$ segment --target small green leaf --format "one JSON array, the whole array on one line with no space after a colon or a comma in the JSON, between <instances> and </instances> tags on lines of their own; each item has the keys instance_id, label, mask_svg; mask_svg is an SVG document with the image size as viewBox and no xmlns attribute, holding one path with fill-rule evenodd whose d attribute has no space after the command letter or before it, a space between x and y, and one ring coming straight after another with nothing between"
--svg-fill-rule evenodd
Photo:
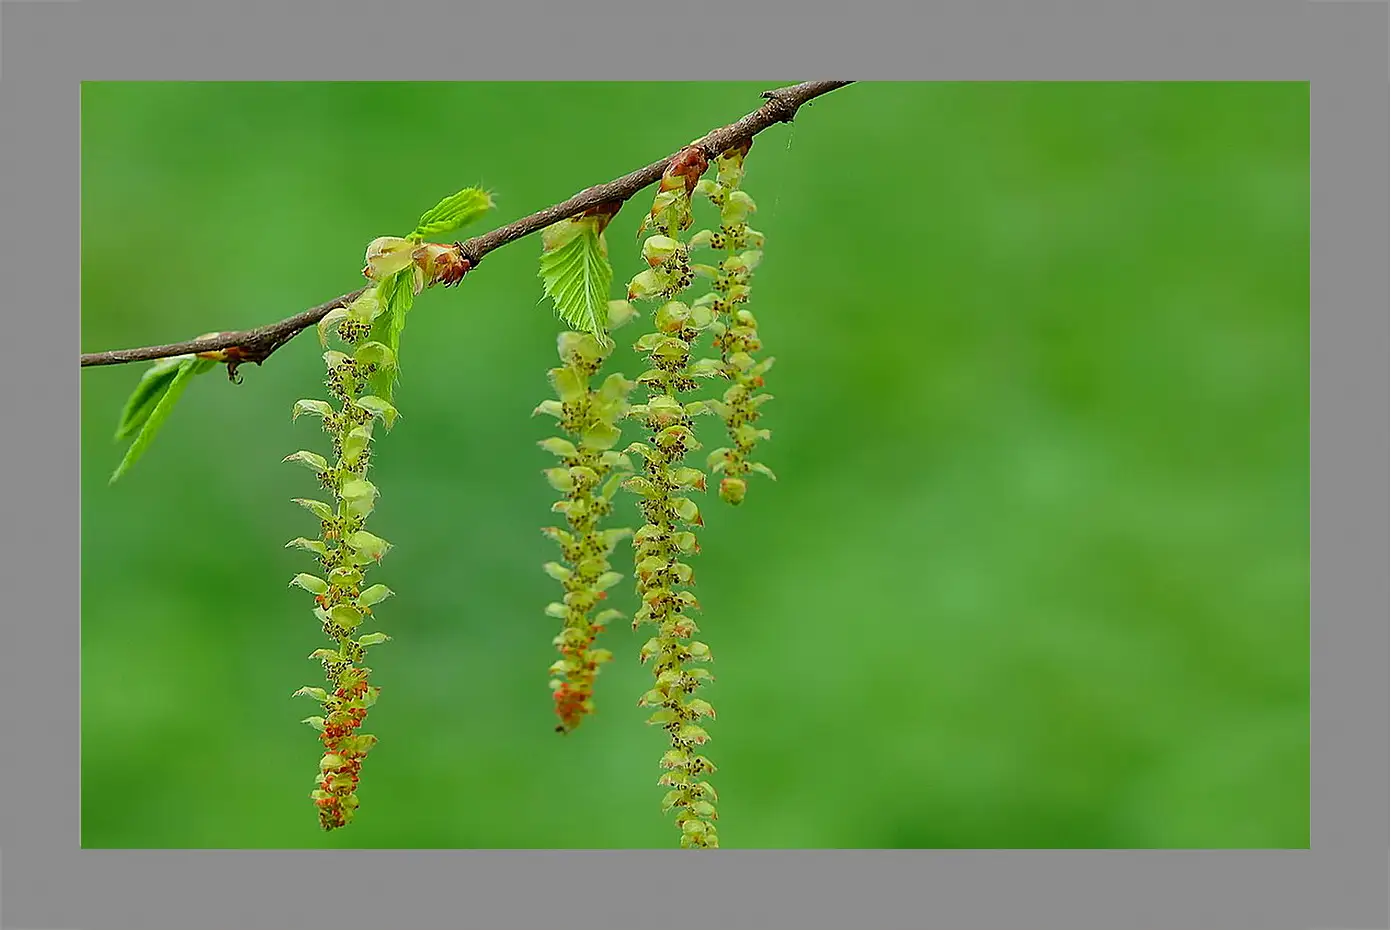
<instances>
[{"instance_id":1,"label":"small green leaf","mask_svg":"<svg viewBox=\"0 0 1391 930\"><path fill-rule=\"evenodd\" d=\"M344 482L340 493L345 501L356 501L364 499L371 500L376 498L379 492L375 485L365 479L354 477Z\"/></svg>"},{"instance_id":2,"label":"small green leaf","mask_svg":"<svg viewBox=\"0 0 1391 930\"><path fill-rule=\"evenodd\" d=\"M348 318L355 322L371 324L385 308L375 288L363 292L345 308Z\"/></svg>"},{"instance_id":3,"label":"small green leaf","mask_svg":"<svg viewBox=\"0 0 1391 930\"><path fill-rule=\"evenodd\" d=\"M351 357L341 351L335 350L330 350L323 353L323 358L326 368L331 371L336 370L351 361Z\"/></svg>"},{"instance_id":4,"label":"small green leaf","mask_svg":"<svg viewBox=\"0 0 1391 930\"><path fill-rule=\"evenodd\" d=\"M690 467L680 467L670 471L670 479L676 487L695 487L701 490L705 490L705 474L698 469Z\"/></svg>"},{"instance_id":5,"label":"small green leaf","mask_svg":"<svg viewBox=\"0 0 1391 930\"><path fill-rule=\"evenodd\" d=\"M622 434L620 429L613 425L605 423L598 423L583 431L581 438L581 443L587 450L602 451L612 449L621 438Z\"/></svg>"},{"instance_id":6,"label":"small green leaf","mask_svg":"<svg viewBox=\"0 0 1391 930\"><path fill-rule=\"evenodd\" d=\"M363 590L357 598L357 603L363 607L370 607L380 602L393 595L391 589L381 584L375 584Z\"/></svg>"},{"instance_id":7,"label":"small green leaf","mask_svg":"<svg viewBox=\"0 0 1391 930\"><path fill-rule=\"evenodd\" d=\"M345 508L349 516L360 518L370 516L375 508L376 500L375 496L366 496L364 497L356 498L350 501L345 501Z\"/></svg>"},{"instance_id":8,"label":"small green leaf","mask_svg":"<svg viewBox=\"0 0 1391 930\"><path fill-rule=\"evenodd\" d=\"M661 640L657 637L651 637L641 648L639 654L640 663L645 663L653 656L660 652L662 648Z\"/></svg>"},{"instance_id":9,"label":"small green leaf","mask_svg":"<svg viewBox=\"0 0 1391 930\"><path fill-rule=\"evenodd\" d=\"M368 341L359 346L355 352L353 358L357 363L376 365L380 368L394 368L396 364L396 354L393 348L383 343L374 341Z\"/></svg>"},{"instance_id":10,"label":"small green leaf","mask_svg":"<svg viewBox=\"0 0 1391 930\"><path fill-rule=\"evenodd\" d=\"M479 188L466 188L446 198L422 215L410 238L426 239L439 236L453 231L475 221L495 206L490 194Z\"/></svg>"},{"instance_id":11,"label":"small green leaf","mask_svg":"<svg viewBox=\"0 0 1391 930\"><path fill-rule=\"evenodd\" d=\"M297 420L300 415L311 414L322 418L330 416L333 412L331 405L325 401L314 399L303 399L296 401L292 411L292 421Z\"/></svg>"},{"instance_id":12,"label":"small green leaf","mask_svg":"<svg viewBox=\"0 0 1391 930\"><path fill-rule=\"evenodd\" d=\"M377 370L368 378L373 394L389 402L393 399L394 387L399 371L399 351L400 335L404 328L406 315L414 304L413 266L402 270L378 284L377 290L386 308L374 321L367 342L359 350L358 360L362 361L361 351L369 345L378 345L390 355L384 354Z\"/></svg>"},{"instance_id":13,"label":"small green leaf","mask_svg":"<svg viewBox=\"0 0 1391 930\"><path fill-rule=\"evenodd\" d=\"M360 637L355 641L362 646L367 646L380 644L390 640L392 638L385 633L377 632L378 633L367 634Z\"/></svg>"},{"instance_id":14,"label":"small green leaf","mask_svg":"<svg viewBox=\"0 0 1391 930\"><path fill-rule=\"evenodd\" d=\"M558 400L548 400L542 402L533 412L533 416L540 414L544 414L552 416L558 419L564 417L563 403Z\"/></svg>"},{"instance_id":15,"label":"small green leaf","mask_svg":"<svg viewBox=\"0 0 1391 930\"><path fill-rule=\"evenodd\" d=\"M300 548L314 553L325 558L328 554L328 549L325 543L317 539L313 539L302 537L289 541L284 548Z\"/></svg>"},{"instance_id":16,"label":"small green leaf","mask_svg":"<svg viewBox=\"0 0 1391 930\"><path fill-rule=\"evenodd\" d=\"M618 329L630 322L638 315L639 311L631 302L626 300L617 299L608 301L608 321L610 331Z\"/></svg>"},{"instance_id":17,"label":"small green leaf","mask_svg":"<svg viewBox=\"0 0 1391 930\"><path fill-rule=\"evenodd\" d=\"M635 476L624 479L621 483L621 488L649 499L655 499L664 496L665 492L657 487L650 479L642 476Z\"/></svg>"},{"instance_id":18,"label":"small green leaf","mask_svg":"<svg viewBox=\"0 0 1391 930\"><path fill-rule=\"evenodd\" d=\"M613 345L608 333L610 315L609 296L613 275L598 217L582 216L560 221L543 232L543 250L538 274L561 319L571 328L590 334L605 348Z\"/></svg>"},{"instance_id":19,"label":"small green leaf","mask_svg":"<svg viewBox=\"0 0 1391 930\"><path fill-rule=\"evenodd\" d=\"M709 819L716 819L716 813L714 805L707 801L696 801L689 805L689 810L698 817Z\"/></svg>"},{"instance_id":20,"label":"small green leaf","mask_svg":"<svg viewBox=\"0 0 1391 930\"><path fill-rule=\"evenodd\" d=\"M362 734L357 736L345 739L342 744L345 751L358 755L366 753L378 741L376 736L369 734Z\"/></svg>"},{"instance_id":21,"label":"small green leaf","mask_svg":"<svg viewBox=\"0 0 1391 930\"><path fill-rule=\"evenodd\" d=\"M339 625L348 629L352 629L361 624L364 615L351 605L341 604L334 607L328 614L329 618Z\"/></svg>"},{"instance_id":22,"label":"small green leaf","mask_svg":"<svg viewBox=\"0 0 1391 930\"><path fill-rule=\"evenodd\" d=\"M305 687L296 691L291 695L292 697L309 696L314 698L322 702L328 700L328 694L324 689L315 687Z\"/></svg>"},{"instance_id":23,"label":"small green leaf","mask_svg":"<svg viewBox=\"0 0 1391 930\"><path fill-rule=\"evenodd\" d=\"M357 554L373 561L379 561L391 548L390 544L383 539L365 531L357 531L347 538L346 542Z\"/></svg>"},{"instance_id":24,"label":"small green leaf","mask_svg":"<svg viewBox=\"0 0 1391 930\"><path fill-rule=\"evenodd\" d=\"M351 464L356 463L368 446L372 438L371 431L364 427L360 426L351 430L342 442L341 458L344 463Z\"/></svg>"},{"instance_id":25,"label":"small green leaf","mask_svg":"<svg viewBox=\"0 0 1391 930\"><path fill-rule=\"evenodd\" d=\"M322 473L328 470L329 466L324 457L312 452L301 450L285 458L282 462L295 462L303 465L316 472Z\"/></svg>"},{"instance_id":26,"label":"small green leaf","mask_svg":"<svg viewBox=\"0 0 1391 930\"><path fill-rule=\"evenodd\" d=\"M549 484L556 490L563 492L569 492L575 488L575 480L570 470L562 467L557 467L543 470Z\"/></svg>"},{"instance_id":27,"label":"small green leaf","mask_svg":"<svg viewBox=\"0 0 1391 930\"><path fill-rule=\"evenodd\" d=\"M538 445L544 450L560 457L573 457L577 455L577 450L573 443L558 437L553 437L539 442Z\"/></svg>"},{"instance_id":28,"label":"small green leaf","mask_svg":"<svg viewBox=\"0 0 1391 930\"><path fill-rule=\"evenodd\" d=\"M300 573L293 578L290 585L299 587L315 595L322 595L328 592L329 586L327 582L321 578L307 573Z\"/></svg>"},{"instance_id":29,"label":"small green leaf","mask_svg":"<svg viewBox=\"0 0 1391 930\"><path fill-rule=\"evenodd\" d=\"M691 363L688 369L688 373L691 377L698 378L712 377L724 373L725 365L722 360L713 358L702 358Z\"/></svg>"},{"instance_id":30,"label":"small green leaf","mask_svg":"<svg viewBox=\"0 0 1391 930\"><path fill-rule=\"evenodd\" d=\"M670 769L681 768L686 768L692 760L691 754L688 750L682 749L673 749L665 752L661 758L659 764L661 767Z\"/></svg>"},{"instance_id":31,"label":"small green leaf","mask_svg":"<svg viewBox=\"0 0 1391 930\"><path fill-rule=\"evenodd\" d=\"M675 771L668 771L658 779L657 784L666 787L674 787L690 789L692 782L691 776L683 772Z\"/></svg>"},{"instance_id":32,"label":"small green leaf","mask_svg":"<svg viewBox=\"0 0 1391 930\"><path fill-rule=\"evenodd\" d=\"M699 513L698 506L688 498L674 498L672 502L672 507L679 519L688 524L704 525Z\"/></svg>"},{"instance_id":33,"label":"small green leaf","mask_svg":"<svg viewBox=\"0 0 1391 930\"><path fill-rule=\"evenodd\" d=\"M184 355L157 360L146 370L123 408L115 437L117 441L128 439L144 424L177 375L180 368L191 356Z\"/></svg>"},{"instance_id":34,"label":"small green leaf","mask_svg":"<svg viewBox=\"0 0 1391 930\"><path fill-rule=\"evenodd\" d=\"M180 361L172 377L160 388L164 378L163 371L151 378L153 384L140 387L132 395L134 406L129 399L117 435L127 434L138 427L139 432L109 480L112 485L129 471L148 449L159 430L172 412L178 400L193 378L216 366L216 361L188 357Z\"/></svg>"},{"instance_id":35,"label":"small green leaf","mask_svg":"<svg viewBox=\"0 0 1391 930\"><path fill-rule=\"evenodd\" d=\"M701 745L708 741L709 737L707 732L700 726L693 724L684 724L676 731L676 737L681 740L697 745Z\"/></svg>"},{"instance_id":36,"label":"small green leaf","mask_svg":"<svg viewBox=\"0 0 1391 930\"><path fill-rule=\"evenodd\" d=\"M584 377L573 368L569 366L550 370L550 380L560 401L566 403L572 403L584 397L589 389Z\"/></svg>"},{"instance_id":37,"label":"small green leaf","mask_svg":"<svg viewBox=\"0 0 1391 930\"><path fill-rule=\"evenodd\" d=\"M328 580L331 586L342 588L353 588L361 582L363 575L361 571L354 567L340 567L333 570L329 573Z\"/></svg>"},{"instance_id":38,"label":"small green leaf","mask_svg":"<svg viewBox=\"0 0 1391 930\"><path fill-rule=\"evenodd\" d=\"M620 472L612 475L607 479L600 493L600 497L604 500L612 500L624 479L624 473Z\"/></svg>"},{"instance_id":39,"label":"small green leaf","mask_svg":"<svg viewBox=\"0 0 1391 930\"><path fill-rule=\"evenodd\" d=\"M392 427L399 414L394 406L382 398L372 395L366 395L359 398L354 402L359 406L375 416L381 419L388 430Z\"/></svg>"},{"instance_id":40,"label":"small green leaf","mask_svg":"<svg viewBox=\"0 0 1391 930\"><path fill-rule=\"evenodd\" d=\"M707 701L700 699L692 699L686 703L685 709L696 716L707 716L713 719L716 715L712 705Z\"/></svg>"},{"instance_id":41,"label":"small green leaf","mask_svg":"<svg viewBox=\"0 0 1391 930\"><path fill-rule=\"evenodd\" d=\"M321 716L311 716L302 720L301 723L308 724L318 731L322 731L325 726L325 718Z\"/></svg>"},{"instance_id":42,"label":"small green leaf","mask_svg":"<svg viewBox=\"0 0 1391 930\"><path fill-rule=\"evenodd\" d=\"M317 326L318 334L322 347L326 347L328 340L328 333L331 328L349 319L350 314L346 308L339 307L329 311L325 316L321 318Z\"/></svg>"}]
</instances>

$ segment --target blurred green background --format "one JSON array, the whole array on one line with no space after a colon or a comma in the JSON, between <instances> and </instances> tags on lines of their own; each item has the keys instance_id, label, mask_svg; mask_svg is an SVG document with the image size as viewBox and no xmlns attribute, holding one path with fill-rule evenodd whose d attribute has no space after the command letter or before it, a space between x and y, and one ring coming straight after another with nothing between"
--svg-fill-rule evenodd
<instances>
[{"instance_id":1,"label":"blurred green background","mask_svg":"<svg viewBox=\"0 0 1391 930\"><path fill-rule=\"evenodd\" d=\"M746 176L768 244L751 303L771 355L768 461L781 480L755 483L738 511L709 496L698 573L704 636L716 653L712 739L725 847L1304 847L1308 845L1308 90L1305 84L869 84L840 89L758 137ZM497 251L459 288L420 297L402 339L401 421L373 458L382 496L372 527L397 547L374 575L398 593L377 614L391 641L370 658L383 694L366 727L382 740L364 766L361 815L349 829L322 834L309 799L320 749L293 689L322 682L307 595L285 584L312 562L283 543L315 527L291 499L312 491L312 475L279 460L299 448L327 451L317 424L289 420L295 398L325 396L316 337L301 336L234 387L217 371L195 382L145 459L114 488L105 483L123 453L110 436L142 365L83 370L83 844L88 847L675 847L676 830L658 808L662 738L635 703L651 674L634 657L643 638L620 623L605 635L619 657L599 678L599 714L567 739L554 734L547 676L556 624L541 611L559 587L539 569L555 552L537 529L553 522L539 441L553 431L530 411L546 396L559 324L540 294L535 236ZM356 287L367 241L404 232L441 196L476 182L495 192L499 210L465 234L482 232L649 162L756 107L765 84L239 84L84 84L82 262L84 351L167 342L268 323ZM618 289L641 267L635 232L651 188L621 212L608 233ZM614 367L641 371L625 337Z\"/></svg>"}]
</instances>

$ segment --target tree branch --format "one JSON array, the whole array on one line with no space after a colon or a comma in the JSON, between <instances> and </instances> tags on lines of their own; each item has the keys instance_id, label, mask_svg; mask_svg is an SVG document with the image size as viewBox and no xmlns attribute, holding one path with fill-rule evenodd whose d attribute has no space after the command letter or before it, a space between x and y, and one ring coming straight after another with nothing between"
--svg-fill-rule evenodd
<instances>
[{"instance_id":1,"label":"tree branch","mask_svg":"<svg viewBox=\"0 0 1391 930\"><path fill-rule=\"evenodd\" d=\"M232 376L238 365L248 362L259 364L304 329L315 325L331 310L348 305L366 290L367 285L276 323L246 331L218 333L182 343L82 354L81 367L148 361L186 354L221 352ZM488 252L604 203L625 201L644 188L658 181L676 153L612 181L588 188L565 201L461 243L461 253L473 269ZM764 92L765 104L736 122L713 131L690 144L700 146L711 161L722 152L749 139L777 122L791 122L801 106L811 100L853 82L845 81L811 81Z\"/></svg>"}]
</instances>

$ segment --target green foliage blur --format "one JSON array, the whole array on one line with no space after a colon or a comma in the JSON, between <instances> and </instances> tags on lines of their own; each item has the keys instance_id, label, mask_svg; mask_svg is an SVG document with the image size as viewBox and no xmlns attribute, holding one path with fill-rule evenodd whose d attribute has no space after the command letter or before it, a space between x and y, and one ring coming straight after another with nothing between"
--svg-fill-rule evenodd
<instances>
[{"instance_id":1,"label":"green foliage blur","mask_svg":"<svg viewBox=\"0 0 1391 930\"><path fill-rule=\"evenodd\" d=\"M1306 847L1308 843L1308 89L1306 84L864 84L835 91L756 139L746 182L768 243L751 300L774 368L762 455L781 480L755 479L739 510L709 494L697 574L703 636L715 651L712 738L724 847ZM364 766L359 817L347 830L321 833L309 798L321 749L292 690L322 683L311 598L286 583L313 560L283 543L317 528L291 499L312 494L313 476L280 460L299 448L328 452L317 422L289 419L295 399L326 396L318 340L305 333L234 386L219 369L196 380L143 460L114 487L106 481L124 452L111 435L143 365L83 370L82 840L85 847L676 847L677 830L659 810L662 738L635 703L651 676L635 659L643 638L620 622L605 635L617 658L598 678L599 713L569 737L555 734L546 674L557 624L542 612L559 588L540 568L556 551L538 530L555 522L538 442L555 429L530 411L547 396L559 324L537 280L539 236L497 250L456 289L422 294L402 338L401 421L376 446L373 477L383 493L371 527L396 547L371 576L398 592L376 614L393 641L371 651L382 693L365 729L381 738ZM499 209L462 235L478 234L654 160L755 108L767 84L86 84L83 88L82 351L169 342L271 322L359 286L366 242L406 232L440 197L473 183L494 191ZM635 231L655 187L628 203L608 231L616 295L641 266ZM613 369L637 375L637 325L621 331ZM630 580L613 595L631 613Z\"/></svg>"}]
</instances>

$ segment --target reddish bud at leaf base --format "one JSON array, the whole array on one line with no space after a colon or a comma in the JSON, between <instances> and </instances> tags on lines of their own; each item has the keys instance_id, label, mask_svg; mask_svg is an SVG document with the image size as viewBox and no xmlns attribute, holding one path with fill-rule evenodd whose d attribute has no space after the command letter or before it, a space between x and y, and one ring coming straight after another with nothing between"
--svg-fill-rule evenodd
<instances>
[{"instance_id":1,"label":"reddish bud at leaf base","mask_svg":"<svg viewBox=\"0 0 1391 930\"><path fill-rule=\"evenodd\" d=\"M684 149L673 158L664 172L661 189L673 189L675 181L680 180L684 185L687 196L691 195L700 179L708 167L707 156L701 147L693 145Z\"/></svg>"},{"instance_id":2,"label":"reddish bud at leaf base","mask_svg":"<svg viewBox=\"0 0 1391 930\"><path fill-rule=\"evenodd\" d=\"M597 232L602 234L623 205L623 200L614 200L605 202L589 208L583 212L581 216L598 218Z\"/></svg>"},{"instance_id":3,"label":"reddish bud at leaf base","mask_svg":"<svg viewBox=\"0 0 1391 930\"><path fill-rule=\"evenodd\" d=\"M412 256L422 274L426 287L438 284L447 287L457 285L464 275L471 267L470 261L462 256L462 244L444 245L433 243L426 243L416 249Z\"/></svg>"},{"instance_id":4,"label":"reddish bud at leaf base","mask_svg":"<svg viewBox=\"0 0 1391 930\"><path fill-rule=\"evenodd\" d=\"M412 267L414 290L417 294L425 287L439 284L450 286L457 284L471 267L469 261L462 256L462 244L419 243L413 240L399 237L380 237L370 242L365 255L366 265L363 270L364 276L373 281L383 281L407 267Z\"/></svg>"}]
</instances>

